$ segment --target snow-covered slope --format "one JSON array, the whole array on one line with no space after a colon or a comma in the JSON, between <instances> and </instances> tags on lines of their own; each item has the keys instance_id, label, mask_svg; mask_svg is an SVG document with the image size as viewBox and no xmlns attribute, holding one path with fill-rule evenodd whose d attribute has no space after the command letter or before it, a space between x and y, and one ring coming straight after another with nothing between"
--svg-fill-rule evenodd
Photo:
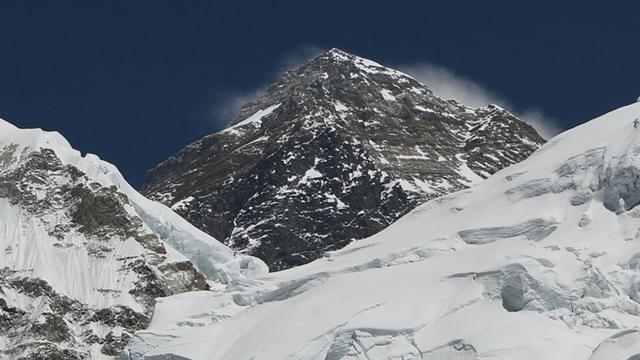
<instances>
[{"instance_id":1,"label":"snow-covered slope","mask_svg":"<svg viewBox=\"0 0 640 360\"><path fill-rule=\"evenodd\" d=\"M130 346L129 356L173 354L192 359L626 359L640 357L640 285L640 186L640 130L633 129L633 119L640 117L640 103L621 108L555 137L525 161L502 170L475 187L427 202L378 234L335 251L307 265L266 276L252 283L236 282L220 293L204 292L181 294L161 300L148 331L138 332Z\"/></svg>"},{"instance_id":2,"label":"snow-covered slope","mask_svg":"<svg viewBox=\"0 0 640 360\"><path fill-rule=\"evenodd\" d=\"M230 249L195 228L168 208L143 197L127 184L116 168L93 155L81 156L60 134L36 129L20 129L0 119L0 358L61 358L70 359L112 357L118 354L134 331L145 328L153 309L155 298L187 291L209 289L204 273L212 282L227 283L237 278L266 271L266 266L256 259L248 257L235 257Z\"/></svg>"}]
</instances>

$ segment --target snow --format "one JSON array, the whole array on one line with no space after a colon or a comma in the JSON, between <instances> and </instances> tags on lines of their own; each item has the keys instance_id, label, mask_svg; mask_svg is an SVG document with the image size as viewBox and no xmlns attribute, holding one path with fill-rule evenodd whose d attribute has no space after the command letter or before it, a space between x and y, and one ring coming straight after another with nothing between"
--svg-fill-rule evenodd
<instances>
[{"instance_id":1,"label":"snow","mask_svg":"<svg viewBox=\"0 0 640 360\"><path fill-rule=\"evenodd\" d=\"M60 314L72 332L68 340L56 342L57 346L87 351L92 359L114 359L100 351L104 342L85 342L87 334L91 331L102 339L120 335L132 325L113 324L92 316L94 311L124 307L140 314L150 314L148 299L155 295L146 286L150 280L135 267L139 264L158 277L158 284L169 294L189 289L192 273L177 263L191 260L208 279L213 288L221 288L223 284L246 281L269 272L266 265L254 257L234 254L230 249L194 227L167 207L145 198L130 186L114 166L91 154L83 156L58 133L34 129L20 129L0 119L0 172L4 182L0 195L0 266L10 278L3 280L0 298L10 308L16 307L18 312L0 310L0 317L9 313L10 320L20 321L22 310L31 317L22 329ZM74 194L75 189L94 191L100 196L106 194L123 209L124 214L113 214L123 216L131 226L114 230L109 223L96 231L86 230L72 219L74 209L67 208L79 200ZM0 353L18 356L24 351L38 352L36 342L47 346L47 341L32 330L25 332L18 328L0 333ZM49 296L46 288L42 296L28 288L21 290L12 281L13 277L18 283L42 279L55 293L80 302L67 304L67 299ZM71 166L85 173L86 177L60 165L55 157L64 165ZM48 166L29 166L40 159L46 161ZM24 183L11 184L14 175ZM115 189L120 196L113 195Z\"/></svg>"},{"instance_id":2,"label":"snow","mask_svg":"<svg viewBox=\"0 0 640 360\"><path fill-rule=\"evenodd\" d=\"M384 99L388 101L397 101L396 99L389 90L383 89L380 90L380 91Z\"/></svg>"},{"instance_id":3,"label":"snow","mask_svg":"<svg viewBox=\"0 0 640 360\"><path fill-rule=\"evenodd\" d=\"M233 251L212 237L196 228L166 206L146 198L129 185L114 165L101 160L96 155L90 154L82 156L80 152L72 148L68 141L57 132L50 132L39 129L20 129L5 121L0 119L0 149L9 146L19 146L15 153L17 157L7 164L5 170L18 165L22 157L31 152L44 148L53 150L63 164L75 166L86 174L89 178L105 187L115 186L120 192L126 195L133 206L132 210L142 219L147 227L157 235L169 247L173 247L192 261L208 277L221 281L228 281L239 276L244 276L238 268L231 269L226 267L224 263L234 263ZM44 230L34 225L30 236L34 248L25 251L34 252L36 248L41 249L40 255L34 253L26 258L29 263L13 265L22 269L31 268L40 269L41 274L60 274L59 277L42 275L43 278L68 289L70 294L90 302L83 288L97 287L101 282L93 278L82 278L82 284L75 285L69 282L85 266L87 262L77 262L78 269L70 265L60 266L68 262L58 255L49 262L42 261L42 256L49 257L60 252L47 247L40 238L50 238L49 234L43 235ZM16 241L17 228L11 227L13 233L4 233L3 238L7 241ZM19 223L21 216L17 213L14 218L3 217L3 221L10 223ZM107 270L97 270L100 274L117 273L116 269ZM72 272L67 274L58 273L62 270ZM262 261L254 259L257 263Z\"/></svg>"},{"instance_id":4,"label":"snow","mask_svg":"<svg viewBox=\"0 0 640 360\"><path fill-rule=\"evenodd\" d=\"M333 48L327 52L328 55L339 61L351 62L362 72L366 74L384 74L394 76L401 82L407 78L411 78L410 76L401 72L384 66L371 60L363 58L346 53L339 49ZM350 77L354 77L353 73Z\"/></svg>"},{"instance_id":5,"label":"snow","mask_svg":"<svg viewBox=\"0 0 640 360\"><path fill-rule=\"evenodd\" d=\"M640 115L640 104L631 104L557 136L525 161L505 169L472 188L427 202L375 236L353 243L311 263L230 287L214 295L184 294L164 300L181 308L174 311L159 305L149 330L137 334L131 346L133 358L171 354L194 359L420 359L627 359L640 353L640 338L636 332L640 311L637 283L640 279L640 210L632 207L639 202L635 168L640 170L640 132L633 129L632 120ZM215 312L229 316L203 325L188 325L188 319L200 319Z\"/></svg>"},{"instance_id":6,"label":"snow","mask_svg":"<svg viewBox=\"0 0 640 360\"><path fill-rule=\"evenodd\" d=\"M319 178L322 177L322 173L321 173L315 169L314 170L313 168L306 171L304 176L303 177L304 180L311 179Z\"/></svg>"},{"instance_id":7,"label":"snow","mask_svg":"<svg viewBox=\"0 0 640 360\"><path fill-rule=\"evenodd\" d=\"M253 114L245 119L233 125L228 127L221 131L222 133L229 132L235 134L239 134L240 130L239 129L250 125L256 128L259 128L264 117L268 116L276 110L281 104L278 103L257 111Z\"/></svg>"},{"instance_id":8,"label":"snow","mask_svg":"<svg viewBox=\"0 0 640 360\"><path fill-rule=\"evenodd\" d=\"M459 174L468 180L468 184L471 185L477 184L485 180L468 167L464 155L459 154L455 157L460 161L460 165L458 170Z\"/></svg>"},{"instance_id":9,"label":"snow","mask_svg":"<svg viewBox=\"0 0 640 360\"><path fill-rule=\"evenodd\" d=\"M321 178L323 177L323 174L316 169L316 167L321 160L322 159L316 158L314 162L314 164L312 168L308 169L299 181L298 184L299 185L307 184L310 180Z\"/></svg>"},{"instance_id":10,"label":"snow","mask_svg":"<svg viewBox=\"0 0 640 360\"><path fill-rule=\"evenodd\" d=\"M187 208L190 203L194 200L195 200L193 196L188 196L188 197L178 201L179 202L174 203L171 207L172 210L176 211L180 210L184 208Z\"/></svg>"},{"instance_id":11,"label":"snow","mask_svg":"<svg viewBox=\"0 0 640 360\"><path fill-rule=\"evenodd\" d=\"M71 146L63 136L57 132L53 131L44 131L40 129L20 129L0 118L0 144L18 144L25 148L31 147L34 148L38 147L45 148L58 148L60 149L71 150Z\"/></svg>"},{"instance_id":12,"label":"snow","mask_svg":"<svg viewBox=\"0 0 640 360\"><path fill-rule=\"evenodd\" d=\"M327 199L331 202L336 204L336 208L339 209L344 209L348 207L348 206L335 195L330 193L326 193L325 195Z\"/></svg>"},{"instance_id":13,"label":"snow","mask_svg":"<svg viewBox=\"0 0 640 360\"><path fill-rule=\"evenodd\" d=\"M335 110L340 112L344 111L348 111L348 107L347 107L342 103L341 102L336 100L334 103Z\"/></svg>"}]
</instances>

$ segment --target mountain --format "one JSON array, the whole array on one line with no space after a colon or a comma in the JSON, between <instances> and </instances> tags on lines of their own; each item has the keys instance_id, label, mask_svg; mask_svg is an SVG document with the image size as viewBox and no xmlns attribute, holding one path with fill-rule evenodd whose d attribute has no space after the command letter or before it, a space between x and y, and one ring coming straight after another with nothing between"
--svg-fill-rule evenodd
<instances>
[{"instance_id":1,"label":"mountain","mask_svg":"<svg viewBox=\"0 0 640 360\"><path fill-rule=\"evenodd\" d=\"M115 167L92 155L81 156L60 134L36 129L20 129L0 119L0 359L112 359L120 353L134 332L148 326L157 298L187 291L202 290L266 271L266 266L258 260L245 256L235 257L230 249L195 228L165 206L146 199L127 184Z\"/></svg>"},{"instance_id":2,"label":"mountain","mask_svg":"<svg viewBox=\"0 0 640 360\"><path fill-rule=\"evenodd\" d=\"M231 287L214 295L183 294L162 299L148 331L136 333L127 353L131 357L176 355L191 359L502 359L636 359L640 357L640 237L640 130L634 128L634 119L640 118L640 102L613 111L553 138L524 161L497 172L475 187L428 201L376 235L331 252L309 264L259 278L251 287Z\"/></svg>"},{"instance_id":3,"label":"mountain","mask_svg":"<svg viewBox=\"0 0 640 360\"><path fill-rule=\"evenodd\" d=\"M424 201L467 188L506 166L522 161L545 142L533 128L497 106L474 109L436 97L426 86L407 75L337 49L333 49L295 69L287 72L261 96L244 106L227 128L194 142L151 170L143 194L169 206L198 228L216 237L235 250L261 258L274 270L286 269L321 257L324 252L339 249L353 241L375 234Z\"/></svg>"}]
</instances>

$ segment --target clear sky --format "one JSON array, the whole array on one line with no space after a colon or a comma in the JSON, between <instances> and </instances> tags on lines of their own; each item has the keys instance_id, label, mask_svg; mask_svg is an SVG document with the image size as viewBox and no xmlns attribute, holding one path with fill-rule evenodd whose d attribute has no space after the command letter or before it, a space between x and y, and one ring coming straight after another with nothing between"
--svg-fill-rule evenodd
<instances>
[{"instance_id":1,"label":"clear sky","mask_svg":"<svg viewBox=\"0 0 640 360\"><path fill-rule=\"evenodd\" d=\"M471 103L486 101L498 102L517 113L557 129L567 129L607 111L636 100L640 94L640 1L345 1L14 1L0 1L0 116L18 126L61 131L77 150L94 153L117 165L134 187L143 185L146 171L185 145L224 126L238 104L256 94L286 68L295 65L325 49L335 47L392 66L399 67L432 84L438 91Z\"/></svg>"}]
</instances>

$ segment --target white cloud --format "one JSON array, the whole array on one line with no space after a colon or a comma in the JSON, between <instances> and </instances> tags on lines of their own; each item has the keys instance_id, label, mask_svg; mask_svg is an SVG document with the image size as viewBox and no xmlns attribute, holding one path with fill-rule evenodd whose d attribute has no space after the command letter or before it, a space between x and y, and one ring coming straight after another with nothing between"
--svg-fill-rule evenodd
<instances>
[{"instance_id":1,"label":"white cloud","mask_svg":"<svg viewBox=\"0 0 640 360\"><path fill-rule=\"evenodd\" d=\"M548 139L558 134L564 130L561 127L555 119L549 117L542 113L542 111L536 108L528 108L523 111L517 112L516 115L534 127L543 138Z\"/></svg>"},{"instance_id":2,"label":"white cloud","mask_svg":"<svg viewBox=\"0 0 640 360\"><path fill-rule=\"evenodd\" d=\"M487 89L473 80L464 77L447 68L440 66L427 63L418 63L415 64L397 66L400 70L412 76L419 81L423 83L433 91L435 95L445 99L453 99L465 105L472 107L481 107L490 104L496 104L512 112L535 128L542 137L548 139L557 134L562 130L555 120L547 116L540 110L534 107L522 109L516 109L509 101Z\"/></svg>"},{"instance_id":3,"label":"white cloud","mask_svg":"<svg viewBox=\"0 0 640 360\"><path fill-rule=\"evenodd\" d=\"M266 91L266 87L255 87L257 88L246 90L232 90L218 91L214 93L211 107L208 115L214 128L219 129L227 125L237 114L243 105L261 95Z\"/></svg>"},{"instance_id":4,"label":"white cloud","mask_svg":"<svg viewBox=\"0 0 640 360\"><path fill-rule=\"evenodd\" d=\"M209 114L213 127L217 129L226 126L235 116L239 111L243 105L265 93L270 83L274 81L285 72L301 65L309 60L318 56L327 50L313 45L302 45L285 54L275 63L271 72L267 77L267 82L255 85L253 88L245 89L230 89L215 91L213 95L213 99Z\"/></svg>"}]
</instances>

